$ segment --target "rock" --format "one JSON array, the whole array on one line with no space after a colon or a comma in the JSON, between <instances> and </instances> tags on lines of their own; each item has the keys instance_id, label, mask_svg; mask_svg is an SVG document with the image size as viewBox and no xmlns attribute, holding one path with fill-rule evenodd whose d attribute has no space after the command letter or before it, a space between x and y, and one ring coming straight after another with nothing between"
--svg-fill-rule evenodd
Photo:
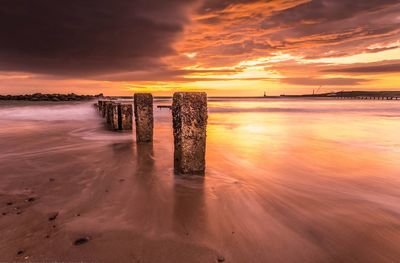
<instances>
[{"instance_id":1,"label":"rock","mask_svg":"<svg viewBox=\"0 0 400 263\"><path fill-rule=\"evenodd\" d=\"M21 255L25 252L23 250L19 250L18 252L17 250L17 255Z\"/></svg>"},{"instance_id":2,"label":"rock","mask_svg":"<svg viewBox=\"0 0 400 263\"><path fill-rule=\"evenodd\" d=\"M224 262L225 260L226 259L222 256L218 256L217 258L217 262Z\"/></svg>"},{"instance_id":3,"label":"rock","mask_svg":"<svg viewBox=\"0 0 400 263\"><path fill-rule=\"evenodd\" d=\"M49 178L49 182L54 182L56 180L53 178Z\"/></svg>"},{"instance_id":4,"label":"rock","mask_svg":"<svg viewBox=\"0 0 400 263\"><path fill-rule=\"evenodd\" d=\"M24 201L28 202L32 202L36 200L34 197L30 197Z\"/></svg>"},{"instance_id":5,"label":"rock","mask_svg":"<svg viewBox=\"0 0 400 263\"><path fill-rule=\"evenodd\" d=\"M53 212L49 214L48 219L49 221L53 221L58 217L59 213L60 212Z\"/></svg>"},{"instance_id":6,"label":"rock","mask_svg":"<svg viewBox=\"0 0 400 263\"><path fill-rule=\"evenodd\" d=\"M9 205L13 205L13 202L7 202L6 205L11 206Z\"/></svg>"},{"instance_id":7,"label":"rock","mask_svg":"<svg viewBox=\"0 0 400 263\"><path fill-rule=\"evenodd\" d=\"M73 244L76 246L85 244L85 243L89 242L90 238L88 237L82 237L77 239L76 239Z\"/></svg>"}]
</instances>

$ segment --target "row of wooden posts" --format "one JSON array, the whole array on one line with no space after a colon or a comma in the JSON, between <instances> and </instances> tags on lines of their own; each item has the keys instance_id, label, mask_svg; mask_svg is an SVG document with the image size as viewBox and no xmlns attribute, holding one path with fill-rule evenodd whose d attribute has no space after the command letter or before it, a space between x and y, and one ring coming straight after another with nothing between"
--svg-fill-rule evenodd
<instances>
[{"instance_id":1,"label":"row of wooden posts","mask_svg":"<svg viewBox=\"0 0 400 263\"><path fill-rule=\"evenodd\" d=\"M183 174L204 174L205 168L206 132L208 114L207 113L207 94L202 92L178 92L173 95L172 112L172 118L174 142L174 169L176 173ZM153 139L154 120L153 113L153 96L149 93L134 93L133 104L116 100L99 100L97 105L101 116L105 118L107 125L110 129L115 131L122 130L132 130L133 122L135 119L136 143L152 143Z\"/></svg>"}]
</instances>

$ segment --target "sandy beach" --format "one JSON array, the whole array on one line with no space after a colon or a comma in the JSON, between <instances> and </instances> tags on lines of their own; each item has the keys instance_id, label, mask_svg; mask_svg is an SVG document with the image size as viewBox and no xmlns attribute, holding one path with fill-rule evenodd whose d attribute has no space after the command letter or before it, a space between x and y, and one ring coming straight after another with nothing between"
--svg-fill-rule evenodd
<instances>
[{"instance_id":1,"label":"sandy beach","mask_svg":"<svg viewBox=\"0 0 400 263\"><path fill-rule=\"evenodd\" d=\"M173 144L171 116L169 109L155 110L154 142L150 144L136 144L134 132L113 132L106 129L103 121L90 102L58 103L1 102L0 110L0 262L272 262L372 262L397 262L400 258L400 140L398 134L400 127L400 105L396 102L282 99L276 100L232 100L214 99L209 101L209 122L207 130L206 173L204 177L198 176L186 177L173 175ZM170 100L155 100L156 105L170 103Z\"/></svg>"}]
</instances>

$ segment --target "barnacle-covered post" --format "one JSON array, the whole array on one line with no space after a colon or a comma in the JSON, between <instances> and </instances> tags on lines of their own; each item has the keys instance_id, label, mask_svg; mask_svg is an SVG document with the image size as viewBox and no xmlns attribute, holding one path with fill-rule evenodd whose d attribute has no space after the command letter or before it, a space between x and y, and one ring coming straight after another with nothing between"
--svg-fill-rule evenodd
<instances>
[{"instance_id":1,"label":"barnacle-covered post","mask_svg":"<svg viewBox=\"0 0 400 263\"><path fill-rule=\"evenodd\" d=\"M208 116L207 111L207 94L203 92L179 92L174 94L173 99L172 111L173 117L174 150L174 164L175 172L179 174L204 174L205 168L206 136L207 120Z\"/></svg>"}]
</instances>

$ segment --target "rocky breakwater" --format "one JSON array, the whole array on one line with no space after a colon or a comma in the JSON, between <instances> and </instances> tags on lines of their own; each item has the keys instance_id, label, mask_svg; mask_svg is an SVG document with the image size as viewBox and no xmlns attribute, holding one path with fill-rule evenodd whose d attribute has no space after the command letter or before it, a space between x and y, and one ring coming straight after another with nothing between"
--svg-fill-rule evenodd
<instances>
[{"instance_id":1,"label":"rocky breakwater","mask_svg":"<svg viewBox=\"0 0 400 263\"><path fill-rule=\"evenodd\" d=\"M103 97L103 94L93 95L78 95L73 93L67 94L50 94L34 93L36 94L16 95L0 95L0 100L8 100L29 101L56 101L54 102L63 101L86 101L91 100L97 98Z\"/></svg>"}]
</instances>

